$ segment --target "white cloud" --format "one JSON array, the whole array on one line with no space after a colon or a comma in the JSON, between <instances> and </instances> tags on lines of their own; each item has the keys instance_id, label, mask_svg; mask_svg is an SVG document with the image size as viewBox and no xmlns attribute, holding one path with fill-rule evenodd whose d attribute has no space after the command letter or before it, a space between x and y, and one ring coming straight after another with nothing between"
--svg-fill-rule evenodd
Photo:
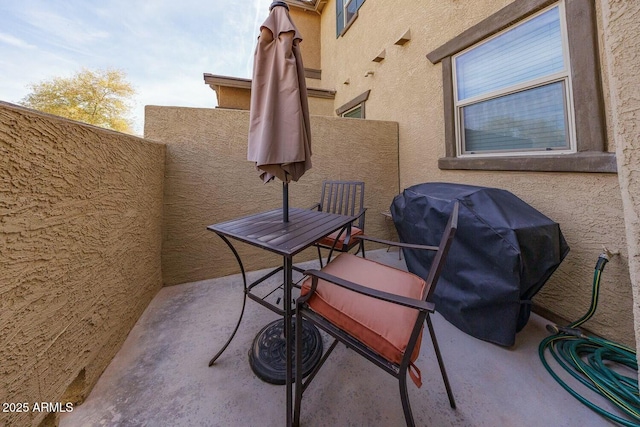
<instances>
[{"instance_id":1,"label":"white cloud","mask_svg":"<svg viewBox=\"0 0 640 427\"><path fill-rule=\"evenodd\" d=\"M56 77L66 77L74 74L82 68L95 69L113 68L123 70L137 91L135 102L136 131L143 132L144 105L174 105L198 107L214 107L216 100L215 93L204 83L203 72L240 77L250 77L254 50L260 24L266 18L271 0L212 0L205 2L198 0L153 0L104 0L96 4L82 0L68 0L64 2L53 2L46 0L24 0L20 2L0 2L0 100L18 103L28 92L28 85Z\"/></svg>"},{"instance_id":2,"label":"white cloud","mask_svg":"<svg viewBox=\"0 0 640 427\"><path fill-rule=\"evenodd\" d=\"M0 43L4 43L18 48L25 49L32 49L36 48L36 46L18 38L11 35L10 34L0 33Z\"/></svg>"}]
</instances>

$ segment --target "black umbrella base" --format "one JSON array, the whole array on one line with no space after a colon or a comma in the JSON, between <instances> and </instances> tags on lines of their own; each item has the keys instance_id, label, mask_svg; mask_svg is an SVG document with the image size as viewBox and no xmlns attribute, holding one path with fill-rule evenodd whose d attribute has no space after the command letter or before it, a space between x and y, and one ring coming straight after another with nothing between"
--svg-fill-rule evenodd
<instances>
[{"instance_id":1,"label":"black umbrella base","mask_svg":"<svg viewBox=\"0 0 640 427\"><path fill-rule=\"evenodd\" d=\"M271 384L284 385L286 381L286 342L284 336L284 320L280 319L266 325L257 335L249 352L249 362L254 373L262 380ZM322 338L319 331L315 326L303 319L302 324L303 328L302 369L303 378L309 375L313 369L320 361L323 350ZM292 334L295 334L295 322L292 317ZM292 379L295 380L295 365ZM295 349L293 358L295 362Z\"/></svg>"}]
</instances>

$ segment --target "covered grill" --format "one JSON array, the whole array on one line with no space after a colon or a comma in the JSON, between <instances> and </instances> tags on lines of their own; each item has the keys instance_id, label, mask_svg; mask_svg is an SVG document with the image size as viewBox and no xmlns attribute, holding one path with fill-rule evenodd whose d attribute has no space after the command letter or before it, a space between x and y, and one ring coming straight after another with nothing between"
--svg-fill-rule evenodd
<instances>
[{"instance_id":1,"label":"covered grill","mask_svg":"<svg viewBox=\"0 0 640 427\"><path fill-rule=\"evenodd\" d=\"M499 189L449 183L426 183L413 186L394 198L391 208L392 216L401 241L405 242L437 246L440 236L455 201L460 201L459 226L439 283L434 295L435 308L450 322L463 331L477 338L506 346L514 345L515 334L525 326L529 318L532 298L543 286L568 253L569 248L560 230L559 225L508 191ZM408 270L425 278L431 260L422 251L404 250Z\"/></svg>"}]
</instances>

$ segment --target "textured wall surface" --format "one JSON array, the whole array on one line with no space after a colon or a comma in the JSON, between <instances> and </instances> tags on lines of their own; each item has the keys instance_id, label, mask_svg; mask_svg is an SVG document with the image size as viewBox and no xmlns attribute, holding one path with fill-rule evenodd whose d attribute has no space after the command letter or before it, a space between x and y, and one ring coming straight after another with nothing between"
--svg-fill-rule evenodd
<instances>
[{"instance_id":1,"label":"textured wall surface","mask_svg":"<svg viewBox=\"0 0 640 427\"><path fill-rule=\"evenodd\" d=\"M231 109L250 110L250 101L251 91L248 89L225 87L219 87L217 92L218 96L218 107L226 109ZM333 99L309 96L308 101L310 114L314 115L335 116ZM306 83L308 88L314 88L314 85L319 85L318 80L306 78Z\"/></svg>"},{"instance_id":2,"label":"textured wall surface","mask_svg":"<svg viewBox=\"0 0 640 427\"><path fill-rule=\"evenodd\" d=\"M291 18L295 24L303 39L300 46L305 68L309 68L318 70L321 69L321 48L320 25L321 20L318 14L291 7L290 12Z\"/></svg>"},{"instance_id":3,"label":"textured wall surface","mask_svg":"<svg viewBox=\"0 0 640 427\"><path fill-rule=\"evenodd\" d=\"M237 273L239 269L232 254L220 238L206 229L207 225L282 206L282 187L279 181L263 184L251 163L246 160L249 112L243 111L147 106L145 122L145 137L167 143L165 189L163 256L163 277L165 284L170 285ZM366 233L389 238L388 226L380 212L388 209L393 197L398 192L397 127L396 123L311 116L313 167L298 181L289 185L290 207L310 207L319 200L322 179L365 180ZM237 247L248 271L280 264L281 260L276 256L239 243ZM295 259L299 261L315 256L315 250L306 250Z\"/></svg>"},{"instance_id":4,"label":"textured wall surface","mask_svg":"<svg viewBox=\"0 0 640 427\"><path fill-rule=\"evenodd\" d=\"M335 106L342 105L367 90L371 90L366 106L367 119L388 120L399 123L400 187L404 188L421 182L436 181L456 182L502 188L509 190L560 224L571 248L569 256L535 299L535 303L569 320L576 320L586 311L590 299L593 268L603 246L621 253L608 264L603 277L600 304L597 313L587 326L593 331L615 340L635 345L632 295L621 193L617 175L611 174L456 171L441 171L436 161L445 155L441 64L432 65L425 57L428 53L512 2L512 0L452 1L426 1L398 0L391 2L364 2L354 23L342 37L335 38L335 0L329 0L322 14L321 30L322 64L322 88L336 88ZM616 20L619 27L616 37L637 48L636 28L631 24L634 15L622 11L631 8L630 2L613 2L615 11L607 20ZM610 23L604 21L598 2L597 13L601 47L604 42L601 29ZM614 131L611 126L607 129L609 151L615 151ZM412 39L402 46L394 44L409 29ZM605 107L610 121L613 114L610 104L610 94L605 90ZM637 79L629 73L622 84L638 87ZM623 131L637 139L637 130L627 125ZM372 61L384 49L386 58L378 63ZM606 61L602 61L603 79L606 85ZM627 59L637 62L637 55L628 52ZM637 165L637 154L629 155L629 161ZM366 71L374 71L373 75L364 78ZM626 115L638 114L632 108ZM615 61L623 60L620 53Z\"/></svg>"},{"instance_id":5,"label":"textured wall surface","mask_svg":"<svg viewBox=\"0 0 640 427\"><path fill-rule=\"evenodd\" d=\"M250 107L250 90L242 88L226 87L219 87L217 91L216 91L218 106L230 109L243 109L248 110Z\"/></svg>"},{"instance_id":6,"label":"textured wall surface","mask_svg":"<svg viewBox=\"0 0 640 427\"><path fill-rule=\"evenodd\" d=\"M317 115L324 116L335 117L334 104L333 99L322 98L316 97L308 97L309 106L309 110L311 115ZM307 79L307 87L310 88L317 86L319 84L317 80Z\"/></svg>"},{"instance_id":7,"label":"textured wall surface","mask_svg":"<svg viewBox=\"0 0 640 427\"><path fill-rule=\"evenodd\" d=\"M634 307L636 323L636 342L640 344L640 140L640 82L637 71L640 66L640 41L637 24L640 20L640 2L624 2L609 0L601 0L605 33L605 57L609 72L608 79L611 97L612 127L616 142L619 178L624 209L630 273L634 291Z\"/></svg>"},{"instance_id":8,"label":"textured wall surface","mask_svg":"<svg viewBox=\"0 0 640 427\"><path fill-rule=\"evenodd\" d=\"M42 114L0 102L0 402L39 402L78 401L88 392L116 352L134 324L162 283L160 263L163 177L165 147L142 139ZM36 425L47 413L30 412L19 414L0 413L0 425Z\"/></svg>"}]
</instances>

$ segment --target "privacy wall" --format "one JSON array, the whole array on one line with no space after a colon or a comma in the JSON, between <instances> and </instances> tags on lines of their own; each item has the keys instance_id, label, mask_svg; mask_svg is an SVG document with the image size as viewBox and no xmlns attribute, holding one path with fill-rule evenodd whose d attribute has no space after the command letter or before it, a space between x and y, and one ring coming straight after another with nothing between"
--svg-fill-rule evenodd
<instances>
[{"instance_id":1,"label":"privacy wall","mask_svg":"<svg viewBox=\"0 0 640 427\"><path fill-rule=\"evenodd\" d=\"M207 225L282 206L282 188L280 180L263 185L253 164L246 160L249 111L147 106L145 119L145 137L167 144L164 217L163 258L163 278L166 285L178 284L238 273L239 268L231 252L219 237L206 229ZM322 180L360 180L365 181L366 233L389 239L392 227L380 213L389 209L392 199L398 192L397 123L311 116L312 146L312 167L300 180L289 185L291 207L310 207L319 201ZM242 244L236 244L247 271L278 265L282 260L273 255ZM315 249L303 251L294 261L301 261L317 256Z\"/></svg>"},{"instance_id":2,"label":"privacy wall","mask_svg":"<svg viewBox=\"0 0 640 427\"><path fill-rule=\"evenodd\" d=\"M160 264L163 182L165 147L139 138L74 122L0 102L0 402L79 402L91 388L119 348L133 325L161 286L161 268ZM1 413L1 425L38 425L48 412Z\"/></svg>"}]
</instances>

